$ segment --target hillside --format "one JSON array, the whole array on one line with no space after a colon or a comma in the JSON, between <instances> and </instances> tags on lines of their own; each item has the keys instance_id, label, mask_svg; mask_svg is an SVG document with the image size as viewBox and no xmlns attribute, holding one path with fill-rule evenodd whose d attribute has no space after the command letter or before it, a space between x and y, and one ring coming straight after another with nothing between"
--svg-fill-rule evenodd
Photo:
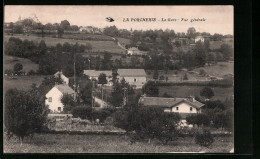
<instances>
[{"instance_id":1,"label":"hillside","mask_svg":"<svg viewBox=\"0 0 260 159\"><path fill-rule=\"evenodd\" d=\"M22 40L23 40L27 39L35 42L40 43L41 40L44 40L47 46L55 46L59 43L62 44L66 42L73 44L74 44L77 42L84 45L87 43L91 44L93 48L92 51L95 52L102 52L107 51L113 53L124 53L124 50L117 45L117 44L112 41L101 41L83 40L65 39L57 38L45 37L41 37L30 35L31 36L19 35L14 35L13 37L19 38ZM7 41L8 41L11 36L9 35L5 35L4 40Z\"/></svg>"},{"instance_id":2,"label":"hillside","mask_svg":"<svg viewBox=\"0 0 260 159\"><path fill-rule=\"evenodd\" d=\"M23 66L23 71L28 72L31 70L37 71L39 67L39 65L32 62L31 60L23 58L16 57L4 55L4 70L9 69L13 69L14 65L17 63L21 63Z\"/></svg>"}]
</instances>

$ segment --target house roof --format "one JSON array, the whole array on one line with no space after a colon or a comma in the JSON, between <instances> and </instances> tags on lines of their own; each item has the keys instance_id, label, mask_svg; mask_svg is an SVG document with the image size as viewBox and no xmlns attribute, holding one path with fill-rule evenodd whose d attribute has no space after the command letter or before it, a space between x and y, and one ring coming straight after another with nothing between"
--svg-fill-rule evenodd
<instances>
[{"instance_id":1,"label":"house roof","mask_svg":"<svg viewBox=\"0 0 260 159\"><path fill-rule=\"evenodd\" d=\"M56 77L58 77L59 74L63 80L65 78L69 79L60 71L57 72L53 75Z\"/></svg>"},{"instance_id":2,"label":"house roof","mask_svg":"<svg viewBox=\"0 0 260 159\"><path fill-rule=\"evenodd\" d=\"M102 73L106 74L106 76L112 76L112 71L111 70L107 71L103 71L89 70L84 70L84 74L90 76L91 77L95 76L93 77L97 77Z\"/></svg>"},{"instance_id":3,"label":"house roof","mask_svg":"<svg viewBox=\"0 0 260 159\"><path fill-rule=\"evenodd\" d=\"M71 94L75 93L74 90L67 85L63 84L59 85L55 85L56 88L64 94Z\"/></svg>"},{"instance_id":4,"label":"house roof","mask_svg":"<svg viewBox=\"0 0 260 159\"><path fill-rule=\"evenodd\" d=\"M146 74L144 70L145 69L118 69L117 74L118 72L119 76L124 76L122 77L129 76L133 77L142 76L146 76Z\"/></svg>"},{"instance_id":5,"label":"house roof","mask_svg":"<svg viewBox=\"0 0 260 159\"><path fill-rule=\"evenodd\" d=\"M178 105L179 104L184 102L196 108L200 108L205 105L204 104L199 102L196 100L195 99L193 100L189 98L171 98L155 97L140 97L139 103L143 104L145 106L151 106L168 107L173 107Z\"/></svg>"},{"instance_id":6,"label":"house roof","mask_svg":"<svg viewBox=\"0 0 260 159\"><path fill-rule=\"evenodd\" d=\"M132 47L127 50L129 51L139 51L138 48L134 47Z\"/></svg>"}]
</instances>

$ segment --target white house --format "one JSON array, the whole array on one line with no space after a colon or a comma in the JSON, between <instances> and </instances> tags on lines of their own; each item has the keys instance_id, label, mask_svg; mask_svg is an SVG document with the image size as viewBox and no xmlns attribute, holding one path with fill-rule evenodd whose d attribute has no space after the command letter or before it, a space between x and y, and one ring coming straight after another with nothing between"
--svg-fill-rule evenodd
<instances>
[{"instance_id":1,"label":"white house","mask_svg":"<svg viewBox=\"0 0 260 159\"><path fill-rule=\"evenodd\" d=\"M63 71L59 71L53 75L56 77L56 78L60 76L63 82L68 85L69 83L69 78L66 77L62 72Z\"/></svg>"},{"instance_id":2,"label":"white house","mask_svg":"<svg viewBox=\"0 0 260 159\"><path fill-rule=\"evenodd\" d=\"M112 84L112 70L106 71L89 70L88 70L84 70L83 74L89 76L90 79L94 79L98 81L98 79L99 75L103 73L104 74L106 74L106 78L108 82L106 85L107 86L112 86L113 82Z\"/></svg>"},{"instance_id":3,"label":"white house","mask_svg":"<svg viewBox=\"0 0 260 159\"><path fill-rule=\"evenodd\" d=\"M64 107L61 101L61 99L64 94L68 94L72 96L73 98L76 95L73 89L69 87L69 86L65 84L60 84L62 85L55 85L46 95L45 105L48 105L51 112L62 112Z\"/></svg>"},{"instance_id":4,"label":"white house","mask_svg":"<svg viewBox=\"0 0 260 159\"><path fill-rule=\"evenodd\" d=\"M137 48L136 47L132 47L127 50L127 54L132 55L145 55L148 53L145 51L141 51Z\"/></svg>"},{"instance_id":5,"label":"white house","mask_svg":"<svg viewBox=\"0 0 260 159\"><path fill-rule=\"evenodd\" d=\"M199 42L200 41L202 43L204 43L204 37L202 36L196 36L195 39L195 43Z\"/></svg>"},{"instance_id":6,"label":"white house","mask_svg":"<svg viewBox=\"0 0 260 159\"><path fill-rule=\"evenodd\" d=\"M189 115L200 113L201 113L201 108L205 105L194 99L194 97L182 98L172 98L154 97L140 97L139 102L139 104L146 106L151 106L162 107L164 110L164 112L172 112L179 113L181 117L181 121L185 126L186 124L186 117Z\"/></svg>"},{"instance_id":7,"label":"white house","mask_svg":"<svg viewBox=\"0 0 260 159\"><path fill-rule=\"evenodd\" d=\"M127 82L131 85L136 86L136 88L142 88L142 87L146 82L147 81L146 74L144 70L145 69L118 69L118 71L117 72L119 77L117 78L121 81L124 78L126 81Z\"/></svg>"}]
</instances>

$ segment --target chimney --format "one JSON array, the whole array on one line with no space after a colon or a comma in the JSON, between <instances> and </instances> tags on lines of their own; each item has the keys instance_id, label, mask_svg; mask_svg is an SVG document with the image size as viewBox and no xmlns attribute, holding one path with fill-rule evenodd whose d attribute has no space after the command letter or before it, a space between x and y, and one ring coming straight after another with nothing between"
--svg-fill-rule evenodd
<instances>
[{"instance_id":1,"label":"chimney","mask_svg":"<svg viewBox=\"0 0 260 159\"><path fill-rule=\"evenodd\" d=\"M194 96L189 96L189 100L192 102L195 102L195 100Z\"/></svg>"}]
</instances>

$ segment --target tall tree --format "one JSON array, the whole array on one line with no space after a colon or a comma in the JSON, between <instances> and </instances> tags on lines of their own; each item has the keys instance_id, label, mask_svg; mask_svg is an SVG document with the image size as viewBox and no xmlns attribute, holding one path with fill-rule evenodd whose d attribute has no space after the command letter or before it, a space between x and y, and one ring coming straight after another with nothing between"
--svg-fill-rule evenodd
<instances>
[{"instance_id":1,"label":"tall tree","mask_svg":"<svg viewBox=\"0 0 260 159\"><path fill-rule=\"evenodd\" d=\"M209 99L213 97L214 95L214 91L209 87L204 87L200 92L200 96L204 97L205 99Z\"/></svg>"},{"instance_id":2,"label":"tall tree","mask_svg":"<svg viewBox=\"0 0 260 159\"><path fill-rule=\"evenodd\" d=\"M149 96L155 97L159 95L159 89L157 84L153 81L148 81L143 87L142 89L143 93Z\"/></svg>"},{"instance_id":3,"label":"tall tree","mask_svg":"<svg viewBox=\"0 0 260 159\"><path fill-rule=\"evenodd\" d=\"M187 36L190 38L195 38L196 29L193 27L189 27L191 28L188 28L187 32Z\"/></svg>"},{"instance_id":4,"label":"tall tree","mask_svg":"<svg viewBox=\"0 0 260 159\"><path fill-rule=\"evenodd\" d=\"M5 127L7 130L7 135L11 138L12 134L16 135L19 139L21 143L22 144L24 137L28 136L42 129L46 121L47 115L47 108L44 103L44 101L39 97L41 97L39 93L38 92L34 90L26 91L22 91L15 89L11 89L6 92L5 96L5 100L4 119Z\"/></svg>"},{"instance_id":5,"label":"tall tree","mask_svg":"<svg viewBox=\"0 0 260 159\"><path fill-rule=\"evenodd\" d=\"M108 82L106 78L106 74L102 73L101 73L98 78L98 84L101 84L102 85L101 89L102 99L103 101L103 88L104 84L108 84L106 83Z\"/></svg>"}]
</instances>

